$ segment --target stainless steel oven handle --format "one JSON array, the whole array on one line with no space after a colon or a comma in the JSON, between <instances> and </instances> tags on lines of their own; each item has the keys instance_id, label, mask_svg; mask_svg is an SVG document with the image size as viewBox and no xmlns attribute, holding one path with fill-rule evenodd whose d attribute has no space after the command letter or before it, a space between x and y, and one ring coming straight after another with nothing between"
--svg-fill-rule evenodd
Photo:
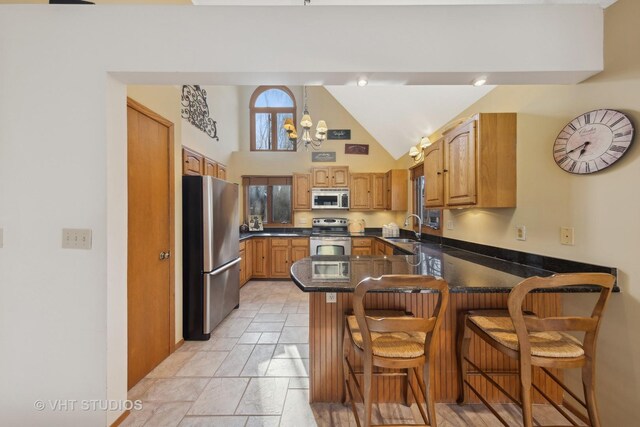
<instances>
[{"instance_id":1,"label":"stainless steel oven handle","mask_svg":"<svg viewBox=\"0 0 640 427\"><path fill-rule=\"evenodd\" d=\"M209 326L209 321L211 312L210 297L210 282L207 282L204 288L204 307L205 315L203 320L204 324L204 333L210 333ZM215 276L229 269L240 262L242 258L238 257L237 259L217 269L205 274L209 276Z\"/></svg>"}]
</instances>

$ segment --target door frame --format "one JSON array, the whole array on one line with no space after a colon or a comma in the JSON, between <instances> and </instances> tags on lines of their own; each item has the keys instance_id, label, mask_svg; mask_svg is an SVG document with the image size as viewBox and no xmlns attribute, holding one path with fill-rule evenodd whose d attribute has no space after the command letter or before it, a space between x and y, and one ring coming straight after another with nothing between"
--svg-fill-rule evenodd
<instances>
[{"instance_id":1,"label":"door frame","mask_svg":"<svg viewBox=\"0 0 640 427\"><path fill-rule=\"evenodd\" d=\"M176 349L175 330L175 160L174 131L174 123L161 116L133 99L127 96L127 106L167 127L169 131L168 145L169 153L168 162L169 174L169 250L171 255L169 259L169 333L169 354L173 353ZM127 329L129 320L127 318ZM127 209L129 208L127 203Z\"/></svg>"}]
</instances>

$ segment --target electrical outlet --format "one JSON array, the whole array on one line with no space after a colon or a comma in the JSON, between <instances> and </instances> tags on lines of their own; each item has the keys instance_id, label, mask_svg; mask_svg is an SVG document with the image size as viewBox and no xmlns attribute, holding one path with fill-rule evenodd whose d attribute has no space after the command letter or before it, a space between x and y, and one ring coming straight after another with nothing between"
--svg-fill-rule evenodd
<instances>
[{"instance_id":1,"label":"electrical outlet","mask_svg":"<svg viewBox=\"0 0 640 427\"><path fill-rule=\"evenodd\" d=\"M303 218L299 218L299 223L302 224L307 224L307 218L305 217Z\"/></svg>"},{"instance_id":2,"label":"electrical outlet","mask_svg":"<svg viewBox=\"0 0 640 427\"><path fill-rule=\"evenodd\" d=\"M328 292L330 293L326 293L326 303L336 303L337 301L337 294L334 292Z\"/></svg>"},{"instance_id":3,"label":"electrical outlet","mask_svg":"<svg viewBox=\"0 0 640 427\"><path fill-rule=\"evenodd\" d=\"M62 248L67 249L91 249L92 245L92 229L62 229Z\"/></svg>"},{"instance_id":4,"label":"electrical outlet","mask_svg":"<svg viewBox=\"0 0 640 427\"><path fill-rule=\"evenodd\" d=\"M448 230L453 230L454 228L454 224L452 220L448 220L446 224L447 231Z\"/></svg>"},{"instance_id":5,"label":"electrical outlet","mask_svg":"<svg viewBox=\"0 0 640 427\"><path fill-rule=\"evenodd\" d=\"M560 240L561 244L566 245L574 245L574 228L568 227L561 227L560 232Z\"/></svg>"},{"instance_id":6,"label":"electrical outlet","mask_svg":"<svg viewBox=\"0 0 640 427\"><path fill-rule=\"evenodd\" d=\"M526 226L522 225L516 225L516 239L518 240L525 241L526 239Z\"/></svg>"}]
</instances>

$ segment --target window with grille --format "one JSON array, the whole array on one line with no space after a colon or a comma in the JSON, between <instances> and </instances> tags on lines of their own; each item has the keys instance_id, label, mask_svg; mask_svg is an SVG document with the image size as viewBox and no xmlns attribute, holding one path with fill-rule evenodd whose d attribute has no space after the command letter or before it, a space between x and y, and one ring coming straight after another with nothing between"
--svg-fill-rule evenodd
<instances>
[{"instance_id":1,"label":"window with grille","mask_svg":"<svg viewBox=\"0 0 640 427\"><path fill-rule=\"evenodd\" d=\"M296 151L296 144L290 141L287 133L283 127L285 119L290 118L296 121L296 106L295 99L291 91L286 86L260 86L254 92L250 101L251 151Z\"/></svg>"}]
</instances>

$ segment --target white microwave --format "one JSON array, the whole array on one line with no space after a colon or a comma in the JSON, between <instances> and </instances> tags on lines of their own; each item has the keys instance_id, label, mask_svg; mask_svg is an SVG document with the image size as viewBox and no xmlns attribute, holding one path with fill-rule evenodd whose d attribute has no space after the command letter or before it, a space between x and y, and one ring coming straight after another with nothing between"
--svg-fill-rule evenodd
<instances>
[{"instance_id":1,"label":"white microwave","mask_svg":"<svg viewBox=\"0 0 640 427\"><path fill-rule=\"evenodd\" d=\"M312 209L349 209L349 189L343 188L313 188L311 191L312 205Z\"/></svg>"}]
</instances>

